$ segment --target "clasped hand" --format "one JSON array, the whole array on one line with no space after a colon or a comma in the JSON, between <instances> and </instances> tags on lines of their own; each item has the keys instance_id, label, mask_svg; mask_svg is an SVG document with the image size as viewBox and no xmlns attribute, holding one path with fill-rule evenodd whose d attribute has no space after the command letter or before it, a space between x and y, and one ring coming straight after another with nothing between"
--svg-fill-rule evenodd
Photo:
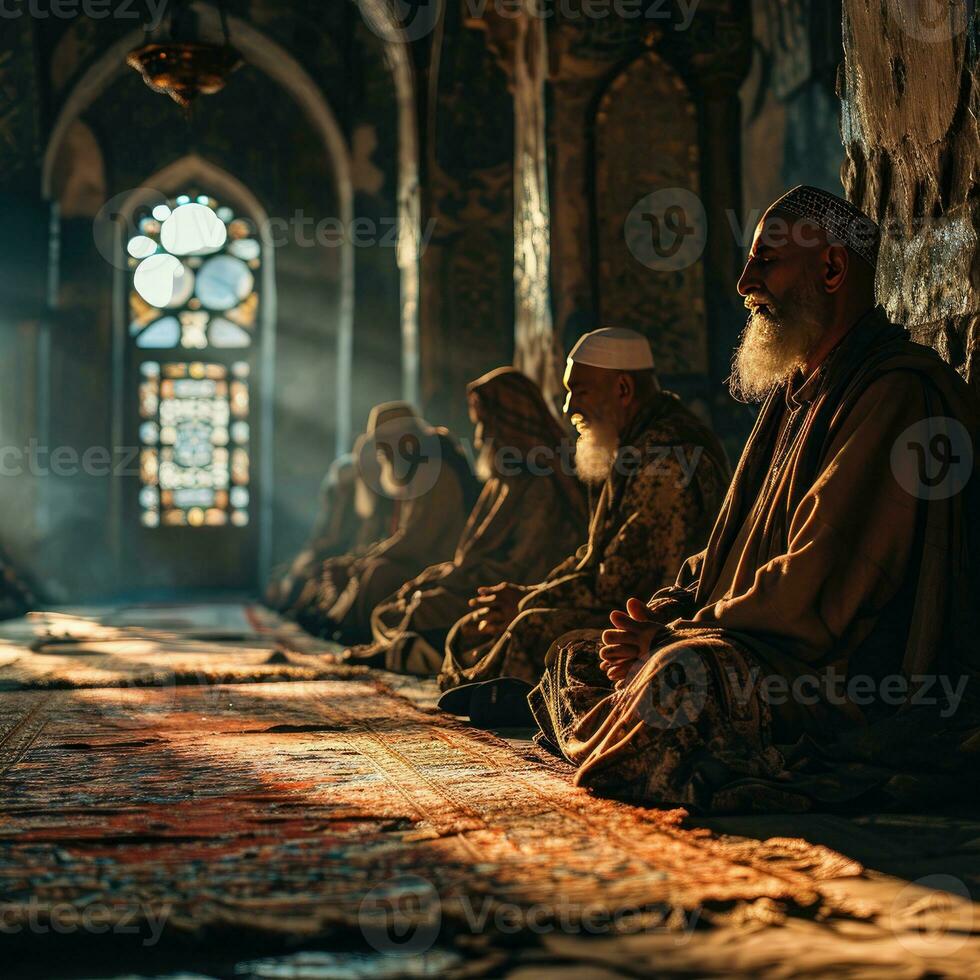
<instances>
[{"instance_id":1,"label":"clasped hand","mask_svg":"<svg viewBox=\"0 0 980 980\"><path fill-rule=\"evenodd\" d=\"M501 583L494 587L479 587L477 596L469 600L469 607L479 611L475 614L478 632L485 635L495 635L503 632L517 615L519 604L524 595L524 590L508 583Z\"/></svg>"},{"instance_id":2,"label":"clasped hand","mask_svg":"<svg viewBox=\"0 0 980 980\"><path fill-rule=\"evenodd\" d=\"M601 668L611 682L618 684L626 679L638 663L642 663L649 654L654 641L663 630L663 625L655 620L647 605L637 598L632 598L627 601L626 611L615 610L609 615L613 627L602 632L602 645L599 652Z\"/></svg>"}]
</instances>

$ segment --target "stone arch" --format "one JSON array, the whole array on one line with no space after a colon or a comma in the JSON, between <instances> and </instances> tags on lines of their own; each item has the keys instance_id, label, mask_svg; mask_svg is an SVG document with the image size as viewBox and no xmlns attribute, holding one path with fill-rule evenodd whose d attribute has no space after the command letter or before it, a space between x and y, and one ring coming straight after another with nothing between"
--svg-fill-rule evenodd
<instances>
[{"instance_id":1,"label":"stone arch","mask_svg":"<svg viewBox=\"0 0 980 980\"><path fill-rule=\"evenodd\" d=\"M230 15L228 21L234 44L249 63L281 86L301 107L320 138L336 184L339 218L345 227L350 227L354 214L354 206L349 147L342 131L320 88L302 65L283 47L250 24ZM54 123L45 150L42 167L42 195L56 209L53 179L60 154L73 124L117 77L126 72L125 60L127 53L147 40L143 30L134 30L119 39L86 69L67 96ZM346 235L339 251L340 267L340 294L338 308L336 396L336 440L338 452L345 451L351 442L351 390L353 365L354 248ZM195 3L205 32L216 29L220 19L217 10L209 4ZM56 285L49 285L49 297L57 296ZM56 281L57 263L51 275Z\"/></svg>"},{"instance_id":2,"label":"stone arch","mask_svg":"<svg viewBox=\"0 0 980 980\"><path fill-rule=\"evenodd\" d=\"M395 88L399 130L398 189L397 193L399 228L397 256L401 280L401 325L403 398L418 405L420 383L419 316L421 229L421 195L419 179L419 143L416 112L415 79L408 43L386 0L356 0L366 22L378 24L384 41L386 60Z\"/></svg>"}]
</instances>

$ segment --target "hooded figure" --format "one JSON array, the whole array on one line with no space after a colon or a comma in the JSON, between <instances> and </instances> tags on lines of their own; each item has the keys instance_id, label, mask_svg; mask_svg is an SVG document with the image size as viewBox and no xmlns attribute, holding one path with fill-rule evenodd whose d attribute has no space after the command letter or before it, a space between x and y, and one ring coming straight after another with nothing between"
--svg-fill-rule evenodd
<instances>
[{"instance_id":1,"label":"hooded figure","mask_svg":"<svg viewBox=\"0 0 980 980\"><path fill-rule=\"evenodd\" d=\"M587 510L584 492L571 467L571 439L548 407L536 384L515 368L505 367L493 371L468 385L470 417L476 428L475 445L479 451L478 468L487 481L458 541L453 559L430 567L402 586L396 596L375 608L372 618L373 645L351 652L350 659L397 671L423 675L438 673L443 663L445 638L453 624L468 612L468 601L480 586L504 581L529 584L537 581L586 535ZM474 632L474 646L484 638Z\"/></svg>"},{"instance_id":2,"label":"hooded figure","mask_svg":"<svg viewBox=\"0 0 980 980\"><path fill-rule=\"evenodd\" d=\"M266 603L284 615L291 617L310 606L329 580L337 595L347 582L345 561L351 561L388 533L391 523L392 501L376 492L379 470L376 465L366 478L357 460L365 459L361 454L367 438L363 433L355 442L353 452L338 458L330 467L321 488L321 506L308 543L291 564L274 572L266 594Z\"/></svg>"},{"instance_id":3,"label":"hooded figure","mask_svg":"<svg viewBox=\"0 0 980 980\"><path fill-rule=\"evenodd\" d=\"M296 613L299 623L316 634L349 643L370 640L370 617L375 605L429 565L450 557L477 491L476 480L458 443L446 430L434 428L418 416L413 407L403 402L388 402L373 408L357 462L362 481L376 494L391 503L390 524L381 537L360 552L324 562L316 594Z\"/></svg>"}]
</instances>

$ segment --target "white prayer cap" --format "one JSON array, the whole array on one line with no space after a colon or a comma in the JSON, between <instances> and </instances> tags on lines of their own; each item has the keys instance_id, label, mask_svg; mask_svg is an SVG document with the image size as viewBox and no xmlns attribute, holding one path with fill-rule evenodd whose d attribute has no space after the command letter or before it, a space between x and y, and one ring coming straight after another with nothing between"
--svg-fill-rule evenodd
<instances>
[{"instance_id":1,"label":"white prayer cap","mask_svg":"<svg viewBox=\"0 0 980 980\"><path fill-rule=\"evenodd\" d=\"M648 340L641 334L631 329L610 327L598 329L583 336L573 348L568 357L568 364L577 363L607 369L623 371L653 370L655 366L652 351Z\"/></svg>"}]
</instances>

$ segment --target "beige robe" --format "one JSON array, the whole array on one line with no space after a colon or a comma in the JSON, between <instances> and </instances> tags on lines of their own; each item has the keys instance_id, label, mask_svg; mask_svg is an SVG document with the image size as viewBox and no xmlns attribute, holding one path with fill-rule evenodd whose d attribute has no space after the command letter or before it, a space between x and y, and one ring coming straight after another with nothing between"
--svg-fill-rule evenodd
<instances>
[{"instance_id":1,"label":"beige robe","mask_svg":"<svg viewBox=\"0 0 980 980\"><path fill-rule=\"evenodd\" d=\"M370 618L375 606L428 566L449 559L452 555L468 515L467 488L462 485L457 468L435 461L432 465L438 467L438 474L432 487L418 497L396 502L397 527L393 534L378 542L346 566L346 584L327 613L328 620L335 624L343 642L362 642L370 638Z\"/></svg>"}]
</instances>

